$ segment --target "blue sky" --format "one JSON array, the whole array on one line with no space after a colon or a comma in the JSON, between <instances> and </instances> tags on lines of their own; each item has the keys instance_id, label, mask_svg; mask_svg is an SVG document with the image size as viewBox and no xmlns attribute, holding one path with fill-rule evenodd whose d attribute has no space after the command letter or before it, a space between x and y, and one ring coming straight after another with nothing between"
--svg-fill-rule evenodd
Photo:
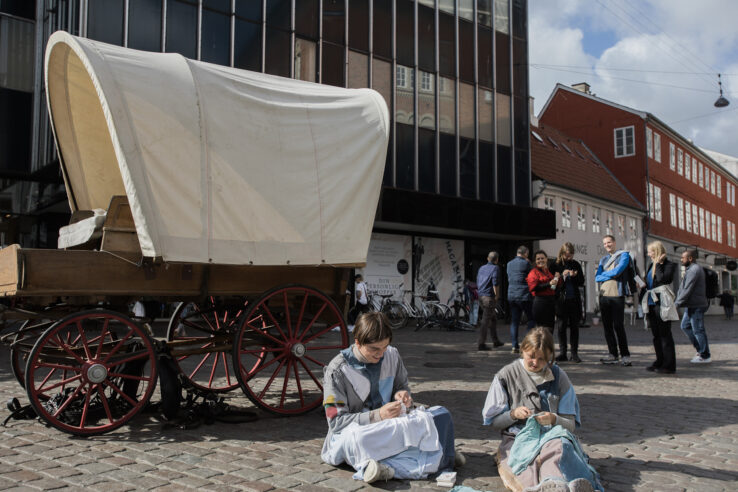
<instances>
[{"instance_id":1,"label":"blue sky","mask_svg":"<svg viewBox=\"0 0 738 492\"><path fill-rule=\"evenodd\" d=\"M535 109L538 113L556 84L589 83L593 92L602 98L653 114L699 146L738 157L738 1L712 0L535 0L529 0L530 65L531 95L535 97ZM719 110L713 106L718 94L717 72L723 73L723 91L732 104Z\"/></svg>"}]
</instances>

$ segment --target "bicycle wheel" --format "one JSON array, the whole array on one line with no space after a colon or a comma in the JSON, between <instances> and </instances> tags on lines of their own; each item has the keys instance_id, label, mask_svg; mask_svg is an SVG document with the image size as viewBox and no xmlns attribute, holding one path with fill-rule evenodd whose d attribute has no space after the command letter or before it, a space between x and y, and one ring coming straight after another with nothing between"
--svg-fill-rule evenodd
<instances>
[{"instance_id":1,"label":"bicycle wheel","mask_svg":"<svg viewBox=\"0 0 738 492\"><path fill-rule=\"evenodd\" d=\"M392 301L387 303L383 306L381 311L386 315L390 323L391 329L399 329L407 325L408 317L407 313L401 304L397 302Z\"/></svg>"}]
</instances>

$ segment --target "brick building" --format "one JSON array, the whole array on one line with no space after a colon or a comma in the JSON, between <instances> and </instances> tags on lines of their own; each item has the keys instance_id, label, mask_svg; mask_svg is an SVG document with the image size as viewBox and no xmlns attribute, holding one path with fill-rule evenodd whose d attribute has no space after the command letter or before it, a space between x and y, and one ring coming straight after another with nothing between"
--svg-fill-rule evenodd
<instances>
[{"instance_id":1,"label":"brick building","mask_svg":"<svg viewBox=\"0 0 738 492\"><path fill-rule=\"evenodd\" d=\"M737 289L738 279L734 272L727 268L738 255L736 232L737 214L735 192L738 180L716 161L694 144L652 114L627 107L592 95L587 84L578 84L572 88L558 83L541 112L540 119L542 123L553 126L570 135L583 140L587 145L638 200L647 206L648 216L645 222L645 241L657 239L663 241L671 259L677 260L685 245L697 246L700 251L700 262L720 272L721 288Z\"/></svg>"}]
</instances>

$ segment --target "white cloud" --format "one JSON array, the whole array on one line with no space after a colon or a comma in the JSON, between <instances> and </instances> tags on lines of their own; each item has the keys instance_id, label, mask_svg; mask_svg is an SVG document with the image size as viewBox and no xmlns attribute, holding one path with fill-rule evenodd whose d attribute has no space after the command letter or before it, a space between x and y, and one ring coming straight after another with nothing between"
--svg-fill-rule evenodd
<instances>
[{"instance_id":1,"label":"white cloud","mask_svg":"<svg viewBox=\"0 0 738 492\"><path fill-rule=\"evenodd\" d=\"M675 0L651 0L647 2L555 0L530 0L530 27L531 95L536 98L536 112L540 110L557 82L567 85L585 80L599 97L640 110L650 112L698 145L738 157L738 140L735 136L738 125L738 51L738 31L735 20L738 16L738 2ZM723 86L731 105L721 110L712 106L718 95L716 73L719 69L726 73ZM599 59L587 54L588 43L609 41L611 46L601 48ZM699 74L678 74L665 72L706 72ZM541 68L534 64L560 65L556 67ZM615 70L611 68L630 69L634 71Z\"/></svg>"}]
</instances>

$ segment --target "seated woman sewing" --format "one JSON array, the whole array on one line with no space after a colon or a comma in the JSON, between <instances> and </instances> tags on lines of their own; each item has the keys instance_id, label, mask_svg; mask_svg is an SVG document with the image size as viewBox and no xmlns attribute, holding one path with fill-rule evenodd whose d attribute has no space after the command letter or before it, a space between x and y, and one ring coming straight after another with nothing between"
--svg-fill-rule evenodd
<instances>
[{"instance_id":1,"label":"seated woman sewing","mask_svg":"<svg viewBox=\"0 0 738 492\"><path fill-rule=\"evenodd\" d=\"M484 425L490 425L501 432L502 440L497 453L498 471L506 486L512 491L535 490L578 492L602 490L597 473L589 464L586 456L573 432L580 425L579 404L573 387L566 373L553 363L554 343L550 331L542 327L538 327L528 333L520 346L522 357L505 366L496 374L488 392L482 413Z\"/></svg>"},{"instance_id":2,"label":"seated woman sewing","mask_svg":"<svg viewBox=\"0 0 738 492\"><path fill-rule=\"evenodd\" d=\"M346 462L356 470L355 479L370 483L382 479L420 479L438 471L450 470L455 464L463 464L463 455L454 451L454 430L450 413L444 407L414 408L405 367L397 349L390 345L392 333L388 320L382 313L363 313L357 320L354 330L355 343L343 350L329 363L324 372L324 406L329 428L320 457L327 463L337 465Z\"/></svg>"}]
</instances>

